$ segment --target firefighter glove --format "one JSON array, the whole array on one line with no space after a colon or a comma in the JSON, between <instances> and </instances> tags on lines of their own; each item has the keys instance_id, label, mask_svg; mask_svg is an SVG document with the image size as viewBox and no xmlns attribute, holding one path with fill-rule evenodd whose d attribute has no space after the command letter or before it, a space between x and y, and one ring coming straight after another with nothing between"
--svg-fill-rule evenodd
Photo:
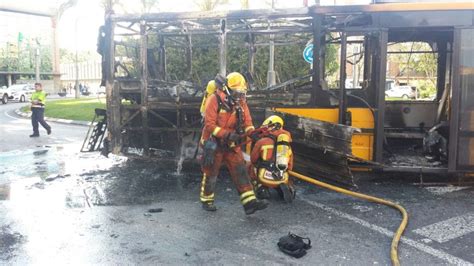
<instances>
[{"instance_id":1,"label":"firefighter glove","mask_svg":"<svg viewBox=\"0 0 474 266\"><path fill-rule=\"evenodd\" d=\"M261 134L262 135L260 131L256 130L252 131L249 135L250 139L255 142L261 138Z\"/></svg>"},{"instance_id":2,"label":"firefighter glove","mask_svg":"<svg viewBox=\"0 0 474 266\"><path fill-rule=\"evenodd\" d=\"M238 134L233 132L229 134L227 138L230 141L234 142L238 142L241 138L242 137Z\"/></svg>"},{"instance_id":3,"label":"firefighter glove","mask_svg":"<svg viewBox=\"0 0 474 266\"><path fill-rule=\"evenodd\" d=\"M209 166L213 165L215 156L215 153L217 148L217 144L215 140L211 138L211 139L208 140L204 142L203 150L202 163L203 166Z\"/></svg>"}]
</instances>

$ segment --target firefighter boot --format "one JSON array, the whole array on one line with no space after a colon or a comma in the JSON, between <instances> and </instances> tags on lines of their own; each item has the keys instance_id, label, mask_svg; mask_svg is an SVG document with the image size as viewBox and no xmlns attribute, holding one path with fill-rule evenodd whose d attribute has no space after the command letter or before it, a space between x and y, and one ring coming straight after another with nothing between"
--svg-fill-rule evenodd
<instances>
[{"instance_id":1,"label":"firefighter boot","mask_svg":"<svg viewBox=\"0 0 474 266\"><path fill-rule=\"evenodd\" d=\"M263 210L263 209L267 208L268 204L265 200L260 200L254 199L243 205L246 216L247 215L253 214L255 212L259 210Z\"/></svg>"},{"instance_id":2,"label":"firefighter boot","mask_svg":"<svg viewBox=\"0 0 474 266\"><path fill-rule=\"evenodd\" d=\"M202 208L207 211L213 212L217 210L217 209L213 202L203 202L202 204Z\"/></svg>"},{"instance_id":3,"label":"firefighter boot","mask_svg":"<svg viewBox=\"0 0 474 266\"><path fill-rule=\"evenodd\" d=\"M291 203L293 200L295 195L294 193L287 184L280 184L279 186L279 190L280 194L285 202L287 203Z\"/></svg>"},{"instance_id":4,"label":"firefighter boot","mask_svg":"<svg viewBox=\"0 0 474 266\"><path fill-rule=\"evenodd\" d=\"M269 189L261 185L259 185L256 191L256 197L259 199L269 199L270 197L270 193Z\"/></svg>"}]
</instances>

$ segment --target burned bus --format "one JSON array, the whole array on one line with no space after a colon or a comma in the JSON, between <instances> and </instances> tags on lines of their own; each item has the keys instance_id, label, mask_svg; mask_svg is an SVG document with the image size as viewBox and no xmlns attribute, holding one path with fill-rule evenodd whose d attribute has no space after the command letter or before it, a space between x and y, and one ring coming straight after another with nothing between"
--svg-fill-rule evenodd
<instances>
[{"instance_id":1,"label":"burned bus","mask_svg":"<svg viewBox=\"0 0 474 266\"><path fill-rule=\"evenodd\" d=\"M204 86L213 76L196 75L205 67L211 74L241 71L246 77L250 87L247 98L256 126L270 113L277 112L284 114L288 129L294 136L293 146L296 156L296 170L321 176L333 176L340 180L351 178L350 169L466 175L474 172L474 4L470 3L452 3L394 3L352 6L314 6L305 8L278 10L247 10L220 12L163 13L134 15L116 15L110 12L100 33L99 50L103 57L103 81L106 86L108 137L111 152L146 158L169 158L182 156L183 152L193 154L201 132L201 117L199 110ZM296 45L302 55L305 47L312 46L312 51L304 53L310 64L296 76L280 78L276 84L271 81L280 61L293 59L282 47ZM263 71L259 53L264 48L267 68ZM262 72L269 74L269 83L262 82ZM421 81L418 76L424 76L430 80Z\"/></svg>"}]
</instances>

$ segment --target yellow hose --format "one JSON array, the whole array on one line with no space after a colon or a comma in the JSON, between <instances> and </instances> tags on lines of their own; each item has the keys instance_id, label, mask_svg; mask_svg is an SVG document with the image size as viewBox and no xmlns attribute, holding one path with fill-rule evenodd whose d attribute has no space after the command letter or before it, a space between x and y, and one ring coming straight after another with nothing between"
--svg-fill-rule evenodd
<instances>
[{"instance_id":1,"label":"yellow hose","mask_svg":"<svg viewBox=\"0 0 474 266\"><path fill-rule=\"evenodd\" d=\"M397 204L390 201L360 193L355 192L335 186L316 180L304 175L291 171L289 171L289 174L297 178L302 180L324 188L348 195L373 202L383 204L391 207L396 209L400 211L402 215L402 221L399 226L393 238L391 245L391 260L393 265L399 266L400 264L398 257L398 244L401 237L407 225L408 219L408 215L405 209L401 206Z\"/></svg>"}]
</instances>

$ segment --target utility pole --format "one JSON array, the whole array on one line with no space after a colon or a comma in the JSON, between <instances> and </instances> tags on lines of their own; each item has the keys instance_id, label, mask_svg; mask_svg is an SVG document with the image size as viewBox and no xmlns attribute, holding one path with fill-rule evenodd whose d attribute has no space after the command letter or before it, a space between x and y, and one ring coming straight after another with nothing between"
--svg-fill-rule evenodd
<instances>
[{"instance_id":1,"label":"utility pole","mask_svg":"<svg viewBox=\"0 0 474 266\"><path fill-rule=\"evenodd\" d=\"M54 92L60 91L61 89L60 72L60 56L58 38L58 29L59 17L58 15L54 16L55 15L51 16L52 34L52 49L51 51L53 79L53 86Z\"/></svg>"},{"instance_id":2,"label":"utility pole","mask_svg":"<svg viewBox=\"0 0 474 266\"><path fill-rule=\"evenodd\" d=\"M78 16L75 21L75 73L75 98L78 99L79 99L79 74L78 55L78 37L77 26L79 18Z\"/></svg>"},{"instance_id":3,"label":"utility pole","mask_svg":"<svg viewBox=\"0 0 474 266\"><path fill-rule=\"evenodd\" d=\"M37 47L36 46L35 59L35 82L38 83L40 82L40 43L38 39L36 39Z\"/></svg>"}]
</instances>

